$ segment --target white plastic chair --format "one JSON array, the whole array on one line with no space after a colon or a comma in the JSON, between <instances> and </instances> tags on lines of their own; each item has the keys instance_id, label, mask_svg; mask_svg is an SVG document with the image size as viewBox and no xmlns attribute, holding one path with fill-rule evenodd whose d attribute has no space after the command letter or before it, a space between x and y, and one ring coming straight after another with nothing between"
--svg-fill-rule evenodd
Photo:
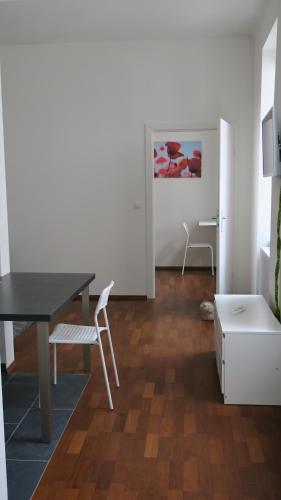
<instances>
[{"instance_id":1,"label":"white plastic chair","mask_svg":"<svg viewBox=\"0 0 281 500\"><path fill-rule=\"evenodd\" d=\"M106 331L107 333L115 376L116 386L120 387L119 379L115 359L107 313L106 308L110 292L115 282L111 281L111 283L102 291L97 304L94 315L94 326L89 326L65 324L57 324L49 339L49 343L54 345L54 378L53 383L57 385L57 363L56 344L80 344L97 345L99 348L100 355L110 409L113 410L113 405L104 355L101 338L101 334ZM98 317L101 310L103 311L105 326L100 327L98 321Z\"/></svg>"},{"instance_id":2,"label":"white plastic chair","mask_svg":"<svg viewBox=\"0 0 281 500\"><path fill-rule=\"evenodd\" d=\"M207 248L210 250L211 254L211 259L212 275L214 275L214 266L213 249L212 245L209 243L193 243L189 244L190 232L188 226L186 222L183 222L182 224L186 233L186 240L184 256L182 271L182 275L184 275L185 266L187 254L187 250L191 248Z\"/></svg>"}]
</instances>

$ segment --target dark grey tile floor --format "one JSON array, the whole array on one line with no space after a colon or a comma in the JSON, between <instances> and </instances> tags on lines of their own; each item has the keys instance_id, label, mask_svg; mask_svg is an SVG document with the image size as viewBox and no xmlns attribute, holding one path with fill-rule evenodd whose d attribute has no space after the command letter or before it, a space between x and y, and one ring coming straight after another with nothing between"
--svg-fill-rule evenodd
<instances>
[{"instance_id":1,"label":"dark grey tile floor","mask_svg":"<svg viewBox=\"0 0 281 500\"><path fill-rule=\"evenodd\" d=\"M52 387L52 401L53 437L51 443L42 443L40 439L40 411L38 407L38 378L36 374L21 373L8 376L2 373L3 399L5 430L6 452L8 487L8 500L29 500L33 493L45 469L74 410L89 379L89 375L79 374L64 374L58 376L58 384Z\"/></svg>"},{"instance_id":2,"label":"dark grey tile floor","mask_svg":"<svg viewBox=\"0 0 281 500\"><path fill-rule=\"evenodd\" d=\"M14 322L13 323L13 332L14 336L17 336L25 331L31 324L31 322L21 321L16 321Z\"/></svg>"}]
</instances>

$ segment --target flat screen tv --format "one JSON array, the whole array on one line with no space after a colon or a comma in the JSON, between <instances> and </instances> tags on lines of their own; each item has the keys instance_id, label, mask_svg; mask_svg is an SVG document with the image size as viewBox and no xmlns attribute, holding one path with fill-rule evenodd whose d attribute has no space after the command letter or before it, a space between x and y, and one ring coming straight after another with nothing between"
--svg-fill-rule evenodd
<instances>
[{"instance_id":1,"label":"flat screen tv","mask_svg":"<svg viewBox=\"0 0 281 500\"><path fill-rule=\"evenodd\" d=\"M263 176L267 177L272 176L277 176L281 175L280 139L280 135L278 129L275 109L273 106L266 115L262 121L262 139L263 161Z\"/></svg>"}]
</instances>

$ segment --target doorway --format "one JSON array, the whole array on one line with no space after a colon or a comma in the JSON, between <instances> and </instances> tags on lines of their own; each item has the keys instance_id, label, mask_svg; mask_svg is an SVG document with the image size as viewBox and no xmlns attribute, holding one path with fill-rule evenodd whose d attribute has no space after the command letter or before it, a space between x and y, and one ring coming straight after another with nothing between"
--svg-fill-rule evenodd
<instances>
[{"instance_id":1,"label":"doorway","mask_svg":"<svg viewBox=\"0 0 281 500\"><path fill-rule=\"evenodd\" d=\"M146 125L146 253L147 275L147 298L155 298L155 266L165 266L178 268L182 265L185 237L181 222L186 221L193 230L193 234L197 241L210 239L215 248L216 232L215 228L200 228L198 224L199 220L205 220L216 216L218 205L218 128L216 124L188 124L152 124ZM202 169L200 177L194 174L188 178L179 177L175 178L154 178L154 168L155 144L176 141L180 142L200 143L202 154ZM203 266L210 265L208 252L201 250L192 255L190 254L190 262L192 266Z\"/></svg>"}]
</instances>

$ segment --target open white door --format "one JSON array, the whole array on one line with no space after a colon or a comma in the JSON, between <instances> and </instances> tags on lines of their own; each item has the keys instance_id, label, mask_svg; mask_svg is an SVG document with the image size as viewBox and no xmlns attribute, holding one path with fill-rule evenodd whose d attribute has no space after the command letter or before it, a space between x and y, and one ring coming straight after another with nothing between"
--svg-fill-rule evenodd
<instances>
[{"instance_id":1,"label":"open white door","mask_svg":"<svg viewBox=\"0 0 281 500\"><path fill-rule=\"evenodd\" d=\"M234 140L233 127L223 119L220 119L218 128L219 150L219 202L217 222L217 268L216 291L219 294L227 294L232 293L233 263L233 243L232 239L233 229L233 209L234 171L233 167L234 163Z\"/></svg>"}]
</instances>

